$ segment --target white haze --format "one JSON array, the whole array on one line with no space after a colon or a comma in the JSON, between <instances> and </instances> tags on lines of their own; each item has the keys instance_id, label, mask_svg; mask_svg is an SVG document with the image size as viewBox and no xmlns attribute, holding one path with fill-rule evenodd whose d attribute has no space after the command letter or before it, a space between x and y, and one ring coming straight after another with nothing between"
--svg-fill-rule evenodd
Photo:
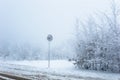
<instances>
[{"instance_id":1,"label":"white haze","mask_svg":"<svg viewBox=\"0 0 120 80\"><path fill-rule=\"evenodd\" d=\"M74 35L73 36L75 26L75 22L76 18L79 18L81 20L85 20L85 18L91 14L98 12L104 12L109 9L108 8L109 0L0 0L0 41L3 42L9 42L14 44L17 43L29 43L33 45L39 46L44 49L46 49L47 45L47 42L46 37L48 33L53 34L54 38L52 44L55 48L55 46L64 45L64 43L71 40Z\"/></svg>"}]
</instances>

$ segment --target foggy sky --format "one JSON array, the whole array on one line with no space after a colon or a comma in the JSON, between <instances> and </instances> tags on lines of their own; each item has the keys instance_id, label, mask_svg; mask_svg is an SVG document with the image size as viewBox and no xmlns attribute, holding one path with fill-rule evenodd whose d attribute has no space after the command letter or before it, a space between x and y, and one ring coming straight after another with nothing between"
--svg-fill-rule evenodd
<instances>
[{"instance_id":1,"label":"foggy sky","mask_svg":"<svg viewBox=\"0 0 120 80\"><path fill-rule=\"evenodd\" d=\"M85 17L89 16L89 15L99 11L106 11L108 8L109 0L0 0L0 41L6 41L14 43L23 42L28 42L39 45L46 45L47 43L47 42L46 38L47 34L53 34L54 38L53 42L53 45L56 45L63 44L63 42L69 40L73 35L75 23L76 18L83 20L85 19Z\"/></svg>"}]
</instances>

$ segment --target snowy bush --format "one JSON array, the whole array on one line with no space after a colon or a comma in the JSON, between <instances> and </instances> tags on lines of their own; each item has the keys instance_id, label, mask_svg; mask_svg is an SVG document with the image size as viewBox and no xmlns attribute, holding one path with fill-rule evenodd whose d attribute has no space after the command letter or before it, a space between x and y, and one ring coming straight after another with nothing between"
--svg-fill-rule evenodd
<instances>
[{"instance_id":1,"label":"snowy bush","mask_svg":"<svg viewBox=\"0 0 120 80\"><path fill-rule=\"evenodd\" d=\"M87 22L81 23L77 20L76 23L76 38L77 36L76 44L76 48L75 46L77 56L76 57L76 65L78 68L87 69L96 70L107 71L116 72L120 72L120 28L119 23L120 25L119 18L120 20L118 10L119 10L114 2L113 2L111 10L111 14L107 14L105 13L99 18L90 17Z\"/></svg>"}]
</instances>

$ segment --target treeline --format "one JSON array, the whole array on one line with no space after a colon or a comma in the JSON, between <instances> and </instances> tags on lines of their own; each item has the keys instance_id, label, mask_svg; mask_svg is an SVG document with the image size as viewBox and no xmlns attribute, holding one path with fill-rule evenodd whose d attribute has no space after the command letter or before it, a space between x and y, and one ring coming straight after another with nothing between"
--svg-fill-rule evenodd
<instances>
[{"instance_id":1,"label":"treeline","mask_svg":"<svg viewBox=\"0 0 120 80\"><path fill-rule=\"evenodd\" d=\"M0 42L0 60L47 60L48 58L48 51L47 47L44 51L44 47L43 49L42 46L34 46L29 43L23 43L15 44L17 43L13 44L10 44L12 43L8 42L2 41L4 42ZM62 45L58 47L51 47L50 54L51 61L52 60L67 59L73 57L73 55L71 51L72 50L69 50L67 49L71 47L69 46L70 47L65 47L69 45L64 45L63 47Z\"/></svg>"},{"instance_id":2,"label":"treeline","mask_svg":"<svg viewBox=\"0 0 120 80\"><path fill-rule=\"evenodd\" d=\"M3 60L34 60L41 59L40 55L41 53L41 49L36 47L32 47L31 45L27 44L17 44L11 45L11 44L7 42L8 43L4 42L6 43L1 43L0 48L0 59Z\"/></svg>"}]
</instances>

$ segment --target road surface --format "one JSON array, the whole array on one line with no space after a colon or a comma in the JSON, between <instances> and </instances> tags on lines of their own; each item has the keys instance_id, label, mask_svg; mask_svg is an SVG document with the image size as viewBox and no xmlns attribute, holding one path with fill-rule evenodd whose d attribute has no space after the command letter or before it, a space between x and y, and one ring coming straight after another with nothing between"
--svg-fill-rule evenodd
<instances>
[{"instance_id":1,"label":"road surface","mask_svg":"<svg viewBox=\"0 0 120 80\"><path fill-rule=\"evenodd\" d=\"M1 71L0 69L0 80L106 80L104 79L99 78L85 77L79 76L75 75L77 76L73 75L67 75L57 74L51 73L43 72L32 70L30 70L25 68L29 66L23 66L11 64L1 64L0 67Z\"/></svg>"}]
</instances>

